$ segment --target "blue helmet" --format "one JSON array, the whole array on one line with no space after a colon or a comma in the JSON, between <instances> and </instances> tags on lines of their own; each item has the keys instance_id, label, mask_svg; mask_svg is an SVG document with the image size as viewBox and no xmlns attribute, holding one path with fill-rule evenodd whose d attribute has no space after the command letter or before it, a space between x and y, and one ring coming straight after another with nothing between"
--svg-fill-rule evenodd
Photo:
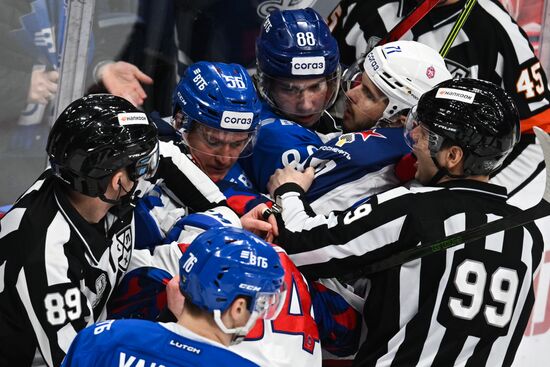
<instances>
[{"instance_id":1,"label":"blue helmet","mask_svg":"<svg viewBox=\"0 0 550 367\"><path fill-rule=\"evenodd\" d=\"M301 78L332 75L339 67L339 51L337 41L332 35L328 26L320 15L314 10L310 8L291 10L275 10L265 19L261 32L256 42L257 68L263 73L272 77Z\"/></svg>"},{"instance_id":2,"label":"blue helmet","mask_svg":"<svg viewBox=\"0 0 550 367\"><path fill-rule=\"evenodd\" d=\"M273 109L285 117L307 126L311 125L312 121L301 121L308 116L314 116L315 122L324 111L334 103L338 91L340 78L339 49L336 41L322 17L311 8L290 10L275 10L265 19L261 32L256 42L257 71L256 75L258 90L262 98L266 100ZM297 101L304 98L304 95L309 95L311 107L303 109L285 101L292 100Z\"/></svg>"},{"instance_id":3,"label":"blue helmet","mask_svg":"<svg viewBox=\"0 0 550 367\"><path fill-rule=\"evenodd\" d=\"M276 318L284 302L286 294L284 279L284 270L275 249L258 237L244 230L231 227L220 227L210 229L195 238L180 260L180 290L188 300L198 307L214 314L214 319L221 330L229 334L236 334L236 341L240 341L254 325L257 319L261 318L270 320ZM229 329L222 322L221 315L233 302L239 295L249 298L249 309L251 317L245 326Z\"/></svg>"},{"instance_id":4,"label":"blue helmet","mask_svg":"<svg viewBox=\"0 0 550 367\"><path fill-rule=\"evenodd\" d=\"M189 130L192 122L197 122L212 128L234 132L250 132L255 130L258 124L261 107L254 85L246 70L241 65L235 64L215 63L202 61L189 66L177 86L173 96L173 118L180 110L183 115L182 126L184 130Z\"/></svg>"}]
</instances>

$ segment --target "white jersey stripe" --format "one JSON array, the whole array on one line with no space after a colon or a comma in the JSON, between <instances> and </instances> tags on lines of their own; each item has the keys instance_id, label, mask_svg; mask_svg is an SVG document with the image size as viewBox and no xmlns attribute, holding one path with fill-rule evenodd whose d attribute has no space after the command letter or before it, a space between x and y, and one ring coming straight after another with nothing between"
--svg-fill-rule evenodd
<instances>
[{"instance_id":1,"label":"white jersey stripe","mask_svg":"<svg viewBox=\"0 0 550 367\"><path fill-rule=\"evenodd\" d=\"M48 286L66 283L71 281L67 277L69 266L68 260L64 252L64 244L70 241L70 229L62 214L58 212L48 227L45 240L44 254L45 264L48 271L46 273L47 282Z\"/></svg>"},{"instance_id":2,"label":"white jersey stripe","mask_svg":"<svg viewBox=\"0 0 550 367\"><path fill-rule=\"evenodd\" d=\"M21 268L17 279L16 286L17 291L20 297L26 312L35 332L40 350L45 361L48 366L54 366L53 362L49 340L46 335L46 334L35 313L31 302L24 268Z\"/></svg>"},{"instance_id":3,"label":"white jersey stripe","mask_svg":"<svg viewBox=\"0 0 550 367\"><path fill-rule=\"evenodd\" d=\"M524 306L530 289L529 285L531 281L529 274L532 274L532 259L530 250L532 249L533 242L531 237L527 231L524 231L521 260L527 267L525 275L523 279L523 283L519 286L520 292L517 298L516 309L522 309ZM487 366L502 366L506 355L507 354L500 352L508 349L510 343L515 329L521 315L522 314L514 312L508 326L509 328L508 334L497 339L493 344L487 360Z\"/></svg>"},{"instance_id":4,"label":"white jersey stripe","mask_svg":"<svg viewBox=\"0 0 550 367\"><path fill-rule=\"evenodd\" d=\"M342 259L351 256L360 256L376 249L397 241L401 232L401 229L406 218L406 215L384 224L355 238L350 242L340 245L331 245L314 250L291 255L290 256L296 266L300 266L323 263L333 259ZM381 236L386 234L386 238Z\"/></svg>"},{"instance_id":5,"label":"white jersey stripe","mask_svg":"<svg viewBox=\"0 0 550 367\"><path fill-rule=\"evenodd\" d=\"M77 334L77 332L74 328L71 323L67 323L57 332L57 336L59 345L63 350L67 352L72 342L75 338ZM88 325L90 325L92 320L91 319Z\"/></svg>"},{"instance_id":6,"label":"white jersey stripe","mask_svg":"<svg viewBox=\"0 0 550 367\"><path fill-rule=\"evenodd\" d=\"M514 47L519 64L521 64L532 57L532 52L529 46L528 40L520 35L517 24L513 23L511 17L494 3L488 0L478 0L478 6L483 8L496 19L506 31L507 35L511 36L511 40Z\"/></svg>"},{"instance_id":7,"label":"white jersey stripe","mask_svg":"<svg viewBox=\"0 0 550 367\"><path fill-rule=\"evenodd\" d=\"M499 232L486 236L485 243L485 249L490 250L498 252L502 252L503 248L504 236L504 232L502 231L503 232ZM491 222L501 218L501 216L497 216L489 213L488 218L488 222Z\"/></svg>"},{"instance_id":8,"label":"white jersey stripe","mask_svg":"<svg viewBox=\"0 0 550 367\"><path fill-rule=\"evenodd\" d=\"M465 366L468 360L471 356L472 352L475 348L480 339L478 337L472 336L468 336L464 344L462 349L457 358L454 365L456 367L461 366Z\"/></svg>"},{"instance_id":9,"label":"white jersey stripe","mask_svg":"<svg viewBox=\"0 0 550 367\"><path fill-rule=\"evenodd\" d=\"M427 341L424 345L419 360L423 362L427 366L431 366L432 363L438 352L446 330L437 320L438 310L442 307L441 302L442 297L449 281L449 277L453 262L454 254L457 250L465 248L463 244L447 250L446 255L446 264L445 269L438 286L437 296L431 318ZM444 220L445 235L450 235L465 230L465 217L464 213L460 213Z\"/></svg>"},{"instance_id":10,"label":"white jersey stripe","mask_svg":"<svg viewBox=\"0 0 550 367\"><path fill-rule=\"evenodd\" d=\"M8 212L2 219L2 225L0 229L0 239L12 232L18 229L23 216L27 210L24 208L15 208Z\"/></svg>"},{"instance_id":11,"label":"white jersey stripe","mask_svg":"<svg viewBox=\"0 0 550 367\"><path fill-rule=\"evenodd\" d=\"M419 297L419 293L420 287L418 287L421 281L420 272L421 274L421 259L417 259L404 264L400 268L400 288L399 297L400 305L408 305L408 307L401 307L399 311L399 326L405 326L418 311Z\"/></svg>"},{"instance_id":12,"label":"white jersey stripe","mask_svg":"<svg viewBox=\"0 0 550 367\"><path fill-rule=\"evenodd\" d=\"M387 353L380 357L377 361L375 367L390 367L401 345L405 339L406 335L406 328L402 327L388 342L387 349L388 349Z\"/></svg>"}]
</instances>

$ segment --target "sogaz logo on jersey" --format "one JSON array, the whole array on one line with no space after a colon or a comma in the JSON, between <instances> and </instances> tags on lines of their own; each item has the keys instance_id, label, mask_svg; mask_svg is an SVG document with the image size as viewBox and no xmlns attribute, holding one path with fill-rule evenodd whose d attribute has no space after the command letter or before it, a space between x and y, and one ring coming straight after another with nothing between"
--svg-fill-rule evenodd
<instances>
[{"instance_id":1,"label":"sogaz logo on jersey","mask_svg":"<svg viewBox=\"0 0 550 367\"><path fill-rule=\"evenodd\" d=\"M145 114L146 113L136 112L133 112L129 113L120 113L117 115L118 121L121 126L142 124L146 125L148 124L148 120Z\"/></svg>"},{"instance_id":2,"label":"sogaz logo on jersey","mask_svg":"<svg viewBox=\"0 0 550 367\"><path fill-rule=\"evenodd\" d=\"M254 116L252 112L244 112L224 111L222 115L221 122L221 126L222 128L242 130L248 130L252 124L253 118Z\"/></svg>"},{"instance_id":3,"label":"sogaz logo on jersey","mask_svg":"<svg viewBox=\"0 0 550 367\"><path fill-rule=\"evenodd\" d=\"M291 75L322 75L325 70L325 58L322 56L318 56L316 57L293 57L291 63Z\"/></svg>"}]
</instances>

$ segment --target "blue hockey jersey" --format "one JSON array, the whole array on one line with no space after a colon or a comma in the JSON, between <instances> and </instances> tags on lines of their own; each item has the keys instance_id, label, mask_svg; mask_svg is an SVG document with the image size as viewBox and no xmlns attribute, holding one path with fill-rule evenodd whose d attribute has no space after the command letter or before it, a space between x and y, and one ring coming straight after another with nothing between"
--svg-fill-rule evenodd
<instances>
[{"instance_id":1,"label":"blue hockey jersey","mask_svg":"<svg viewBox=\"0 0 550 367\"><path fill-rule=\"evenodd\" d=\"M308 156L312 154L323 142L315 132L296 123L288 120L282 119L275 113L271 109L268 105L264 103L261 116L261 122L255 145L251 156L245 158L241 158L240 162L244 170L260 192L267 193L266 185L271 175L278 169L288 165L292 162L299 164L304 162Z\"/></svg>"},{"instance_id":2,"label":"blue hockey jersey","mask_svg":"<svg viewBox=\"0 0 550 367\"><path fill-rule=\"evenodd\" d=\"M210 340L196 334L178 324L172 323L156 323L144 320L108 320L88 327L80 332L73 342L62 364L63 367L76 366L81 367L104 366L147 367L151 366L160 367L180 366L184 367L191 366L197 367L204 366L256 366L258 365L234 353L221 344Z\"/></svg>"},{"instance_id":3,"label":"blue hockey jersey","mask_svg":"<svg viewBox=\"0 0 550 367\"><path fill-rule=\"evenodd\" d=\"M305 162L304 167L314 166L316 170L314 181L306 195L314 211L321 214L336 210L344 210L352 206L361 199L394 187L400 183L394 172L394 166L403 156L411 151L404 139L402 128L377 128L369 130L344 134L320 147Z\"/></svg>"},{"instance_id":4,"label":"blue hockey jersey","mask_svg":"<svg viewBox=\"0 0 550 367\"><path fill-rule=\"evenodd\" d=\"M135 247L139 249L152 248L164 242L166 235L179 219L191 213L187 207L183 206L161 183L148 191L147 194L139 199L134 210L136 233ZM253 186L250 180L237 161L222 180L215 182L219 189L224 194L228 206L239 215L243 215L260 203L265 203L269 206L273 205L269 198L259 193ZM166 121L156 114L152 114L151 118L157 127L160 139L172 142L193 161L193 157L182 142L181 135Z\"/></svg>"}]
</instances>

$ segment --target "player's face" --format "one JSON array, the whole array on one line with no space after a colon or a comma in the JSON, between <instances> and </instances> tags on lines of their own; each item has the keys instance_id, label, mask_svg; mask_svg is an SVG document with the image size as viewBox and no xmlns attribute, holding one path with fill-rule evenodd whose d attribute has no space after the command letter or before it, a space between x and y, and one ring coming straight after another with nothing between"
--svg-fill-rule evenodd
<instances>
[{"instance_id":1,"label":"player's face","mask_svg":"<svg viewBox=\"0 0 550 367\"><path fill-rule=\"evenodd\" d=\"M239 156L250 140L250 133L244 132L227 132L205 126L197 123L186 136L187 142L193 156L199 166L214 182L223 179L228 172L235 163Z\"/></svg>"},{"instance_id":2,"label":"player's face","mask_svg":"<svg viewBox=\"0 0 550 367\"><path fill-rule=\"evenodd\" d=\"M278 79L274 81L272 86L271 95L278 108L285 114L285 117L306 127L311 127L318 121L326 106L325 105L328 97L329 89L327 81L325 77L320 78L304 79L297 80L287 79Z\"/></svg>"},{"instance_id":3,"label":"player's face","mask_svg":"<svg viewBox=\"0 0 550 367\"><path fill-rule=\"evenodd\" d=\"M346 106L343 118L343 122L344 132L349 132L360 131L372 128L381 117L388 104L388 99L370 79L366 73L363 73L358 79L354 81L354 85L346 93Z\"/></svg>"},{"instance_id":4,"label":"player's face","mask_svg":"<svg viewBox=\"0 0 550 367\"><path fill-rule=\"evenodd\" d=\"M429 148L429 132L420 122L409 132L410 138L413 143L412 149L418 161L415 163L416 171L415 177L421 184L428 184L436 174L438 170L432 158Z\"/></svg>"}]
</instances>

